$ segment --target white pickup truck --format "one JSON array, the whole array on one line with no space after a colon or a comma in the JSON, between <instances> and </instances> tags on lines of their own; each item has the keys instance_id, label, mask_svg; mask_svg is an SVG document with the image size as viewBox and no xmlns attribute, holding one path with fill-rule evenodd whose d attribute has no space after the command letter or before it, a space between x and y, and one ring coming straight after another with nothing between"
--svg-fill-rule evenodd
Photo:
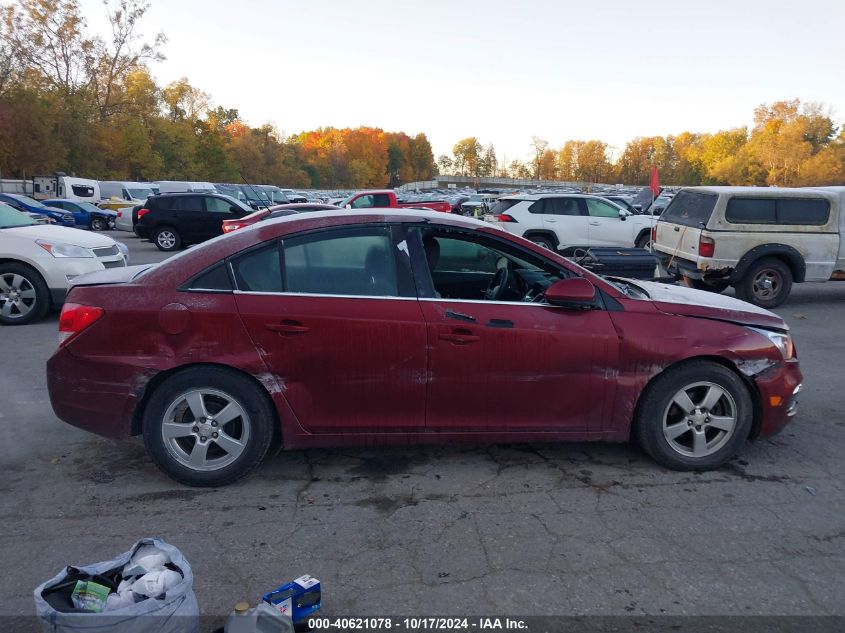
<instances>
[{"instance_id":1,"label":"white pickup truck","mask_svg":"<svg viewBox=\"0 0 845 633\"><path fill-rule=\"evenodd\" d=\"M677 279L686 279L693 287L720 292L732 284L740 298L765 308L777 307L788 297L793 283L845 280L845 187L792 188L722 187L695 187L681 190L663 213L655 226L654 251L663 267Z\"/></svg>"}]
</instances>

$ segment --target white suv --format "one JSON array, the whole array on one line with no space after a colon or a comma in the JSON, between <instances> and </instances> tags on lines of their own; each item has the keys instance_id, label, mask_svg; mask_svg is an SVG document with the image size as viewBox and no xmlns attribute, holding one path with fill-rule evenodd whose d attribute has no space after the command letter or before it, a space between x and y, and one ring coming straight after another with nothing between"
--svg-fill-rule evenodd
<instances>
[{"instance_id":1,"label":"white suv","mask_svg":"<svg viewBox=\"0 0 845 633\"><path fill-rule=\"evenodd\" d=\"M637 215L601 197L585 194L534 194L502 197L493 207L487 220L514 234L521 236L547 248L569 255L583 249L595 246L628 247L649 248L651 238L651 229L657 219L649 215Z\"/></svg>"},{"instance_id":2,"label":"white suv","mask_svg":"<svg viewBox=\"0 0 845 633\"><path fill-rule=\"evenodd\" d=\"M126 246L104 235L67 227L40 225L23 214L5 205L0 205L0 325L15 325L33 322L45 316L49 309L62 304L72 279L89 272L99 271L109 268L126 266Z\"/></svg>"}]
</instances>

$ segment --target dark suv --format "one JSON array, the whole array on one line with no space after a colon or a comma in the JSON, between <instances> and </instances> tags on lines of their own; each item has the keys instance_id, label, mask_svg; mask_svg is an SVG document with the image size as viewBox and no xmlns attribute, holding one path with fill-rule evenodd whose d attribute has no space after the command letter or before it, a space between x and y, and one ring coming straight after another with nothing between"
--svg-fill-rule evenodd
<instances>
[{"instance_id":1,"label":"dark suv","mask_svg":"<svg viewBox=\"0 0 845 633\"><path fill-rule=\"evenodd\" d=\"M254 212L250 207L226 195L205 193L176 193L151 196L137 213L135 232L139 237L152 240L161 251L174 251L190 243L201 242L219 235L223 233L222 224L223 220L239 218Z\"/></svg>"}]
</instances>

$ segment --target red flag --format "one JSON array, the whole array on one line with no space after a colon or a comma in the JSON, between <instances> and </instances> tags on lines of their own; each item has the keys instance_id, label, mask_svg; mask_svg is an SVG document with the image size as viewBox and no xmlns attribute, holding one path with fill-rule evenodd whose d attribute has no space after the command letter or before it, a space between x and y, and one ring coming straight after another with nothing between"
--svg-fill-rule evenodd
<instances>
[{"instance_id":1,"label":"red flag","mask_svg":"<svg viewBox=\"0 0 845 633\"><path fill-rule=\"evenodd\" d=\"M658 173L656 165L652 165L651 172L650 183L649 187L654 197L657 197L660 193Z\"/></svg>"}]
</instances>

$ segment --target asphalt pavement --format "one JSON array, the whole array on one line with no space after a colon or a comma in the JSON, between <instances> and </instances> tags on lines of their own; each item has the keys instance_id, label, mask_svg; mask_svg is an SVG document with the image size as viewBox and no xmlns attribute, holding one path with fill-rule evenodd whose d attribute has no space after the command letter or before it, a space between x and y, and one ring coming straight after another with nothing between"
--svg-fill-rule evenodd
<instances>
[{"instance_id":1,"label":"asphalt pavement","mask_svg":"<svg viewBox=\"0 0 845 633\"><path fill-rule=\"evenodd\" d=\"M253 601L273 587L307 573L322 580L325 615L776 615L845 615L845 418L841 399L845 385L845 284L796 285L789 301L776 311L792 326L806 387L795 422L775 438L749 443L739 457L718 471L700 474L672 472L659 467L634 446L601 444L487 445L295 451L271 456L250 478L223 489L191 489L167 479L147 458L140 437L115 443L69 426L54 418L47 396L43 367L57 345L56 316L31 326L0 328L3 357L0 438L3 479L0 485L0 616L33 614L32 589L67 565L107 560L143 536L158 535L182 549L193 568L197 595L203 614L224 615L239 599ZM122 232L115 235L130 245L132 264L164 259L154 246Z\"/></svg>"}]
</instances>

